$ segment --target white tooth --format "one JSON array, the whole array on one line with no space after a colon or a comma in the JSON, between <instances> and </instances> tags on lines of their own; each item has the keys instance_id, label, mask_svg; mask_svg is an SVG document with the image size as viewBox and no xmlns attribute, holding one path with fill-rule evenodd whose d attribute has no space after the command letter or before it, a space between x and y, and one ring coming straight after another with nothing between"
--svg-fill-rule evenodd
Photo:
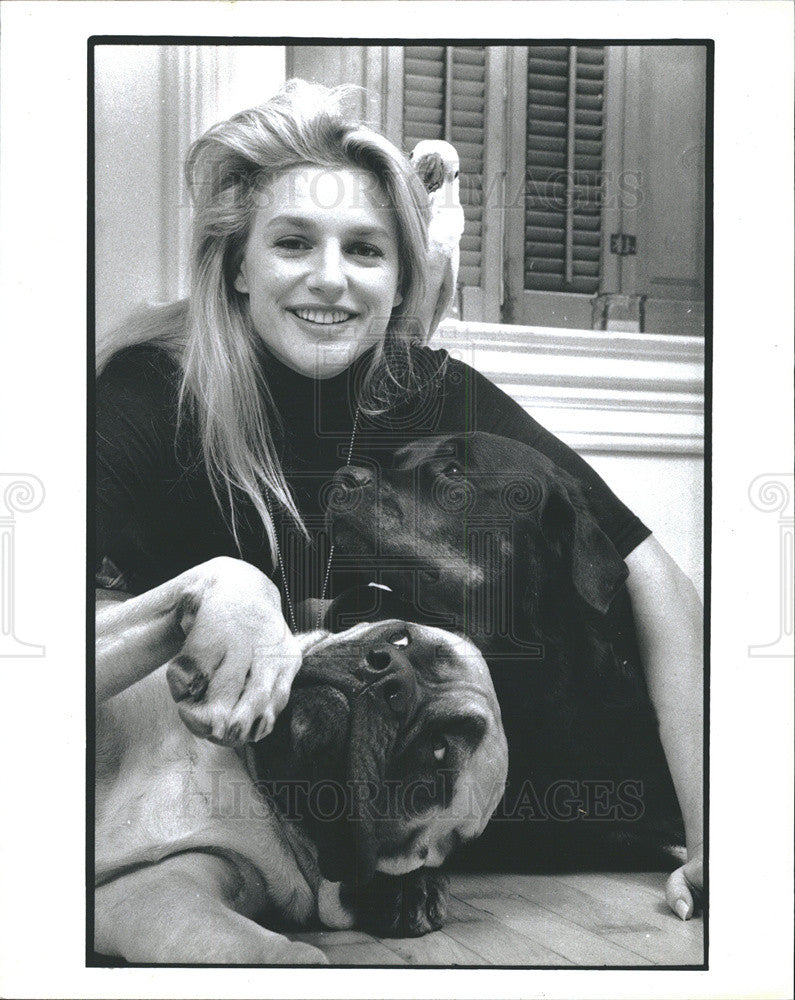
<instances>
[{"instance_id":1,"label":"white tooth","mask_svg":"<svg viewBox=\"0 0 795 1000\"><path fill-rule=\"evenodd\" d=\"M351 318L351 314L347 312L337 310L331 311L326 311L306 309L299 309L295 311L299 317L307 321L319 324L326 325L343 322Z\"/></svg>"}]
</instances>

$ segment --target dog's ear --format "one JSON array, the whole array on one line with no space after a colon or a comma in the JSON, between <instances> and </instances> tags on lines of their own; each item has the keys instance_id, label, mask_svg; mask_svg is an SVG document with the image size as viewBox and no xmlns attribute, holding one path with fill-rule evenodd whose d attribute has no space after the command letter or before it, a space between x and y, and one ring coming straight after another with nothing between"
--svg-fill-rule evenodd
<instances>
[{"instance_id":1,"label":"dog's ear","mask_svg":"<svg viewBox=\"0 0 795 1000\"><path fill-rule=\"evenodd\" d=\"M601 614L606 614L616 593L628 575L628 569L611 541L598 525L573 487L569 490L556 484L545 497L540 516L541 527L545 537L570 559L572 581L577 592L588 605Z\"/></svg>"}]
</instances>

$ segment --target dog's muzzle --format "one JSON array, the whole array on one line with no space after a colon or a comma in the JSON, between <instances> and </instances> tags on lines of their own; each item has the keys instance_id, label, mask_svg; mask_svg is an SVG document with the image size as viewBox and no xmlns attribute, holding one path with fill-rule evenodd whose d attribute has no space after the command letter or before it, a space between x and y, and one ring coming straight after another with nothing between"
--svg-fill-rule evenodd
<instances>
[{"instance_id":1,"label":"dog's muzzle","mask_svg":"<svg viewBox=\"0 0 795 1000\"><path fill-rule=\"evenodd\" d=\"M388 643L381 643L368 650L363 657L362 667L366 680L364 692L375 699L380 708L395 718L402 721L411 715L415 707L417 699L417 684L414 668L400 649Z\"/></svg>"}]
</instances>

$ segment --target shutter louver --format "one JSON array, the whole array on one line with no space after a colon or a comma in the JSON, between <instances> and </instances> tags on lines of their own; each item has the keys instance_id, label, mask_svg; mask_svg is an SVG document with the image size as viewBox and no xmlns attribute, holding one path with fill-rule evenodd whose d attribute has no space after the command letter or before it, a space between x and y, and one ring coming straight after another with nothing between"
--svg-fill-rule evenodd
<instances>
[{"instance_id":1,"label":"shutter louver","mask_svg":"<svg viewBox=\"0 0 795 1000\"><path fill-rule=\"evenodd\" d=\"M570 59L569 46L530 46L528 50L525 230L525 289L536 291L563 291L593 294L599 289L602 192L601 187L604 63L603 48L576 48L576 59ZM574 122L569 120L570 105L574 110Z\"/></svg>"},{"instance_id":2,"label":"shutter louver","mask_svg":"<svg viewBox=\"0 0 795 1000\"><path fill-rule=\"evenodd\" d=\"M404 148L409 152L420 139L446 139L456 147L460 158L460 188L466 223L460 247L459 285L480 287L481 281L482 227L482 185L486 87L486 47L453 46L449 47L421 46L407 46L404 51L404 85L403 134Z\"/></svg>"},{"instance_id":3,"label":"shutter louver","mask_svg":"<svg viewBox=\"0 0 795 1000\"><path fill-rule=\"evenodd\" d=\"M444 136L445 51L443 47L417 46L406 47L404 55L404 95L403 126L404 146L408 152L422 139L438 139Z\"/></svg>"}]
</instances>

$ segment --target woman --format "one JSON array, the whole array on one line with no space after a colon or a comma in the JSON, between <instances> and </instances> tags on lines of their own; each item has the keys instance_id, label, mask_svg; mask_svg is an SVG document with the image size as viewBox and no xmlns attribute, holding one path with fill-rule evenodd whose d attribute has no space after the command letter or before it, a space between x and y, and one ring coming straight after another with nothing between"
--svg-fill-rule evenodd
<instances>
[{"instance_id":1,"label":"woman","mask_svg":"<svg viewBox=\"0 0 795 1000\"><path fill-rule=\"evenodd\" d=\"M334 561L322 534L324 498L332 472L349 460L378 462L398 445L420 435L479 429L517 438L542 451L583 483L598 519L629 567L628 586L650 693L685 822L688 862L668 880L667 902L684 919L692 915L701 880L701 609L693 587L639 520L618 501L592 469L477 372L422 345L429 334L411 324L423 289L427 211L425 193L404 157L384 138L345 117L337 94L294 81L267 103L215 126L192 147L186 170L195 205L192 290L188 303L169 307L131 335L151 343L116 354L98 381L97 556L106 573L119 573L136 593L148 591L217 556L236 556L279 581L287 620L295 628L297 603L304 597L329 596L341 583L331 579Z\"/></svg>"}]
</instances>

